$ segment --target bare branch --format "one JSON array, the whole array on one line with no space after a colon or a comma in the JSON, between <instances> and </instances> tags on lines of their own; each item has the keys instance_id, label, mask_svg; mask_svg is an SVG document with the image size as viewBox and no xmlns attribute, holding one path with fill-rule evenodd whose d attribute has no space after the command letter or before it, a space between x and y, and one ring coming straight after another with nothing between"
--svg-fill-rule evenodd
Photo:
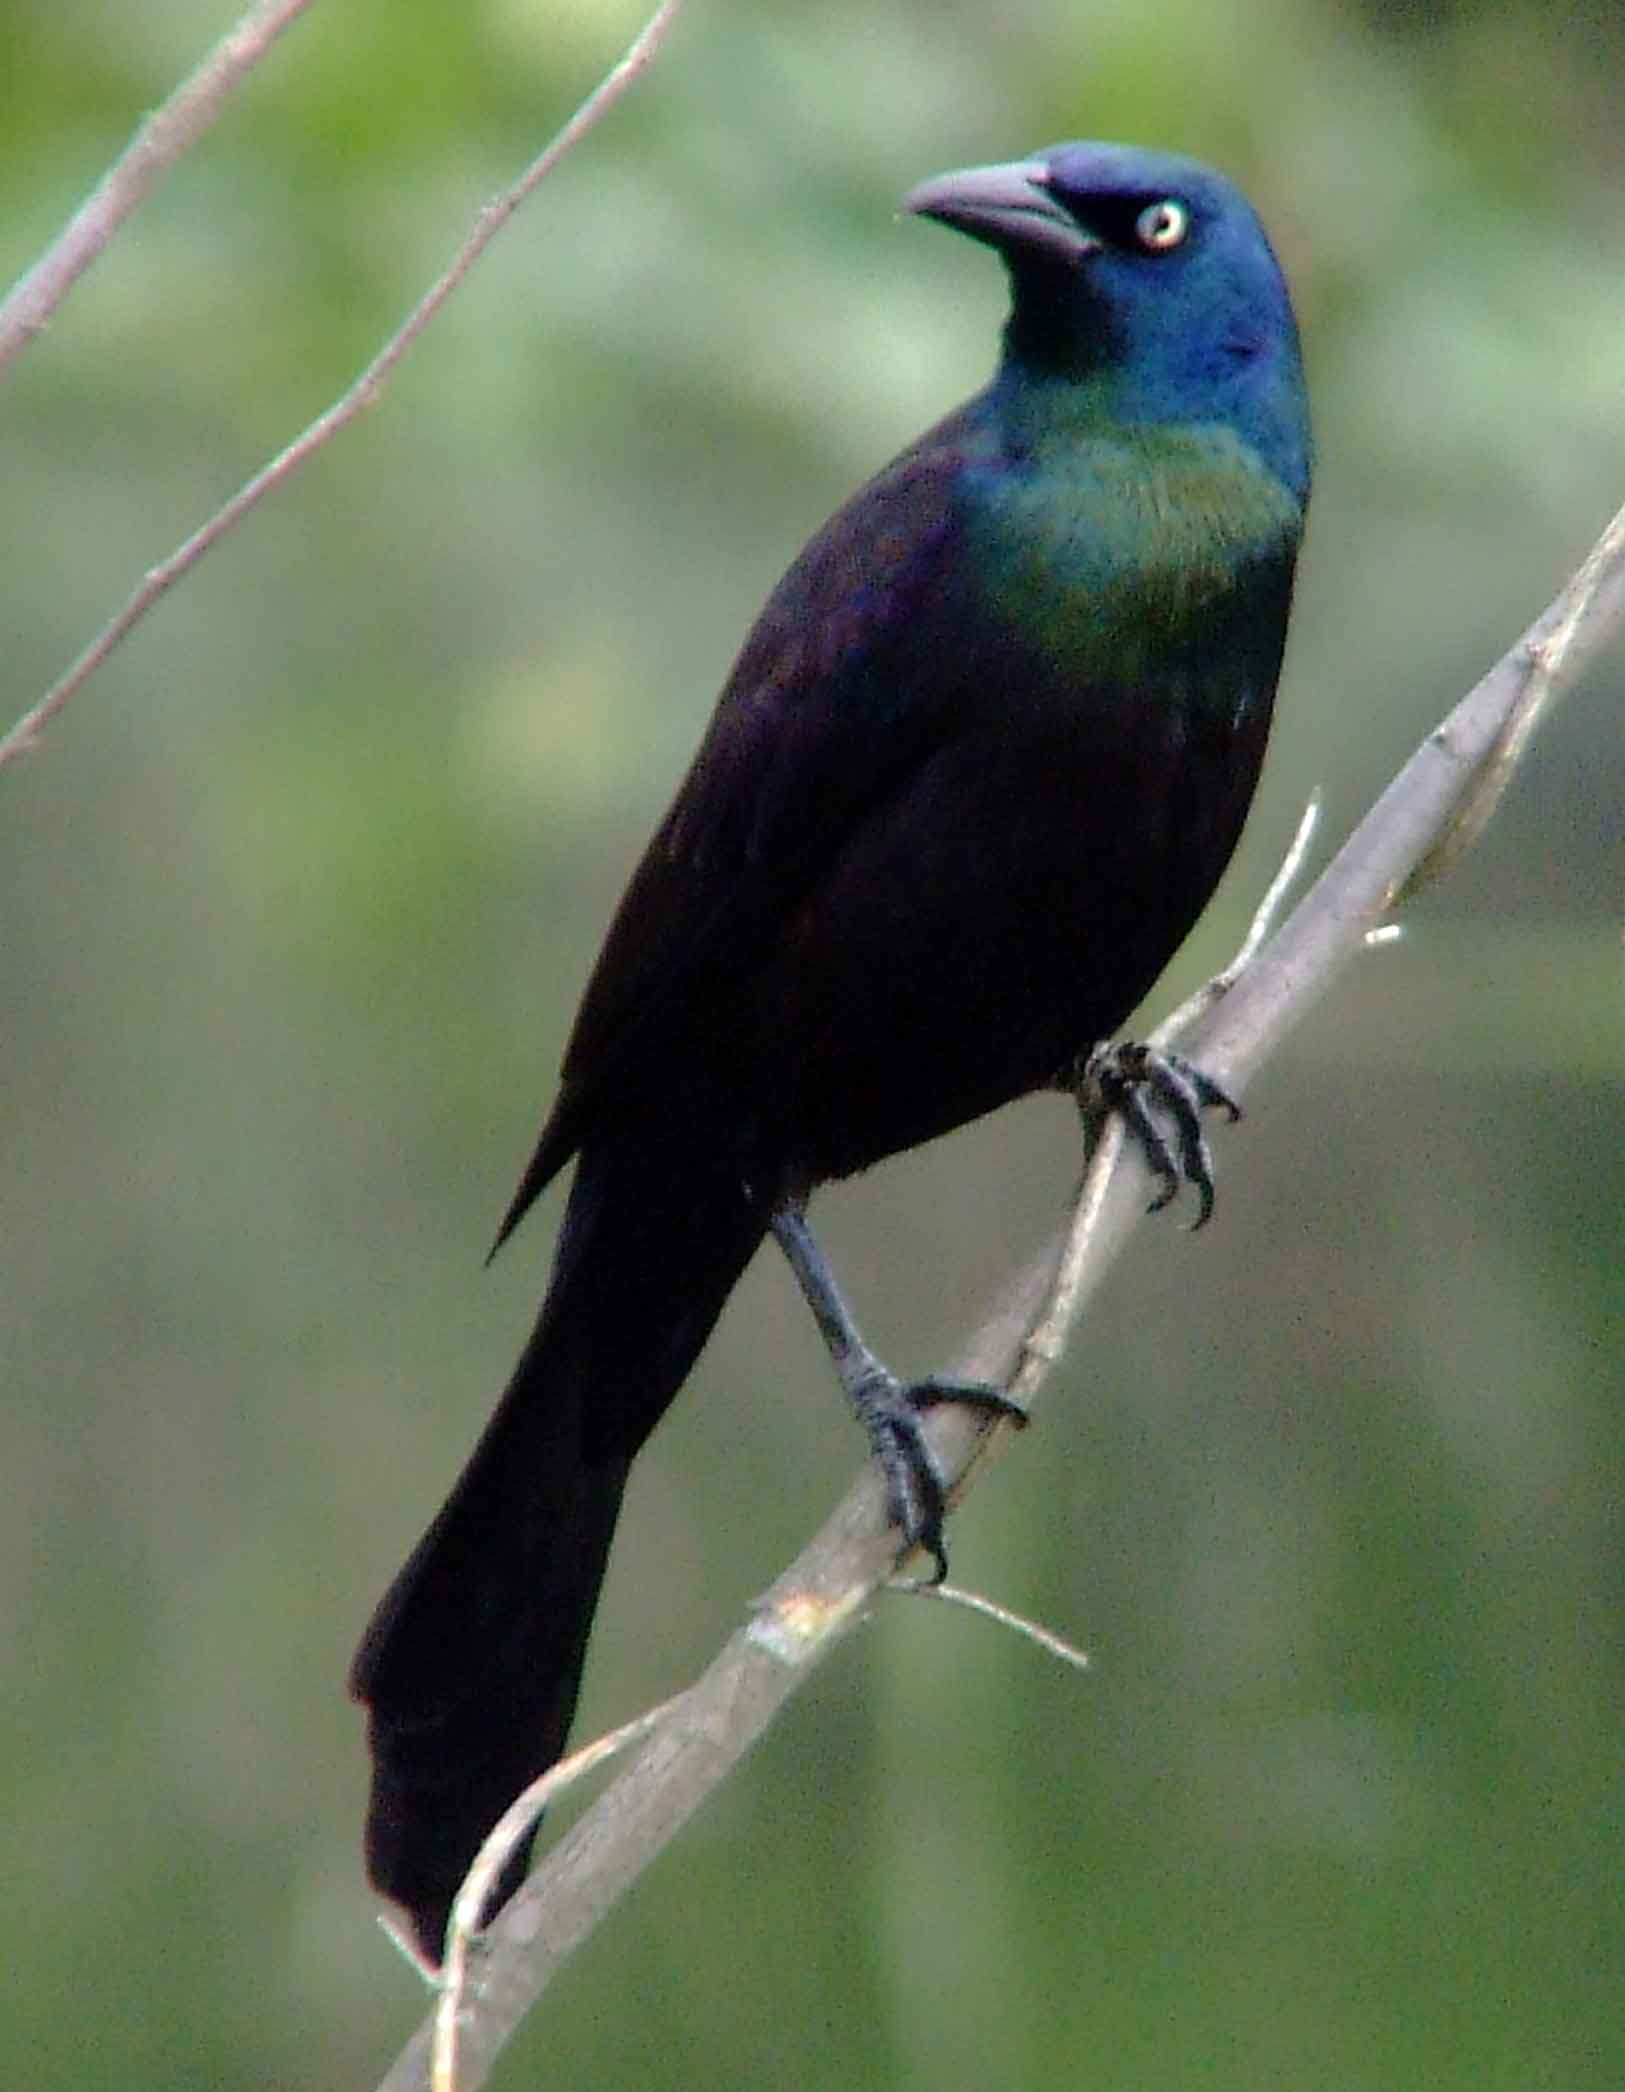
<instances>
[{"instance_id":1,"label":"bare branch","mask_svg":"<svg viewBox=\"0 0 1625 2092\"><path fill-rule=\"evenodd\" d=\"M1625 531L1625 516L1618 516L1593 548L1549 626L1528 635L1529 665L1521 693L1484 761L1474 787L1411 876L1400 899L1409 900L1448 870L1473 846L1494 813L1575 647L1586 648L1588 626L1611 593L1621 589L1621 538Z\"/></svg>"},{"instance_id":2,"label":"bare branch","mask_svg":"<svg viewBox=\"0 0 1625 2092\"><path fill-rule=\"evenodd\" d=\"M872 1465L614 1783L551 1850L485 1935L479 1983L462 2022L462 2092L474 2092L522 2017L564 1961L736 1764L785 1701L860 1617L896 1566L881 1487ZM1234 1092L1241 1089L1387 917L1420 862L1476 808L1491 766L1500 787L1525 748L1535 716L1568 690L1599 646L1625 630L1625 509L1559 598L1417 749L1292 915L1181 1037L1180 1048ZM954 1377L992 1381L1031 1404L1078 1315L1145 1209L1150 1182L1145 1164L1111 1120L1098 1134L1073 1213L1060 1236L1016 1275L950 1369ZM927 1419L929 1442L959 1495L1004 1430L959 1407L944 1406ZM382 2092L421 2092L429 2083L431 2026L412 2040L383 2082Z\"/></svg>"},{"instance_id":3,"label":"bare branch","mask_svg":"<svg viewBox=\"0 0 1625 2092\"><path fill-rule=\"evenodd\" d=\"M936 1583L921 1579L892 1578L882 1588L887 1591L937 1601L971 1611L1000 1625L1031 1641L1070 1666L1083 1671L1091 1667L1087 1653L1040 1624L978 1593L947 1583Z\"/></svg>"},{"instance_id":4,"label":"bare branch","mask_svg":"<svg viewBox=\"0 0 1625 2092\"><path fill-rule=\"evenodd\" d=\"M1274 926L1284 902L1303 869L1321 815L1321 799L1318 787L1310 796L1287 851L1254 914L1243 943L1229 964L1203 984L1160 1025L1151 1043L1161 1048L1172 1046L1182 1034L1226 994L1258 952Z\"/></svg>"},{"instance_id":5,"label":"bare branch","mask_svg":"<svg viewBox=\"0 0 1625 2092\"><path fill-rule=\"evenodd\" d=\"M256 475L166 559L148 571L119 612L41 698L0 741L0 767L34 748L42 728L110 655L159 599L269 492L376 399L390 373L464 279L496 235L558 163L592 129L652 61L679 11L683 0L664 0L617 65L511 187L481 208L472 231L451 264L345 394Z\"/></svg>"},{"instance_id":6,"label":"bare branch","mask_svg":"<svg viewBox=\"0 0 1625 2092\"><path fill-rule=\"evenodd\" d=\"M205 133L270 46L310 4L310 0L259 0L162 105L145 119L124 151L47 251L0 304L0 371L37 338L80 276L103 251L162 176Z\"/></svg>"},{"instance_id":7,"label":"bare branch","mask_svg":"<svg viewBox=\"0 0 1625 2092\"><path fill-rule=\"evenodd\" d=\"M538 1777L510 1804L484 1841L459 1892L452 1913L446 1959L435 2014L431 2080L433 2092L456 2092L458 2077L458 2043L473 1952L477 1951L478 1917L509 1858L546 1808L568 1789L650 1732L676 1704L675 1698L662 1703L570 1754ZM396 1942L425 1974L430 1974L401 1934Z\"/></svg>"}]
</instances>

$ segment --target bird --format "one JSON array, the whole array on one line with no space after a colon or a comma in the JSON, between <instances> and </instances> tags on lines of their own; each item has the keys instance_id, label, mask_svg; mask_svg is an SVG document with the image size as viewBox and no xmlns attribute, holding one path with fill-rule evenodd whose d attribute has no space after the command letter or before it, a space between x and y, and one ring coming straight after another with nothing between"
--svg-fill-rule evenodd
<instances>
[{"instance_id":1,"label":"bird","mask_svg":"<svg viewBox=\"0 0 1625 2092\"><path fill-rule=\"evenodd\" d=\"M900 1552L922 1546L944 1570L942 1483L919 1426L932 1401L1012 1408L996 1390L897 1379L858 1335L806 1218L812 1193L1036 1091L1075 1089L1081 1067L1105 1071L1165 1176L1178 1167L1212 1198L1195 1111L1226 1099L1204 1076L1145 1055L1094 1057L1147 995L1205 906L1239 839L1265 754L1310 488L1312 449L1298 329L1280 266L1255 211L1227 176L1185 155L1134 145L1075 141L922 182L900 207L995 250L1008 272L1010 307L992 380L875 475L809 540L749 630L686 776L626 888L579 1006L551 1112L499 1230L499 1248L551 1180L575 1165L550 1278L531 1337L459 1481L376 1609L352 1667L351 1693L367 1707L373 1774L365 1844L371 1881L404 1917L406 1946L433 1972L457 1891L487 1831L516 1794L564 1751L628 1469L695 1364L738 1279L769 1233L788 1255L883 1470ZM512 1858L480 1917L485 1923L522 1881L529 1846Z\"/></svg>"}]
</instances>

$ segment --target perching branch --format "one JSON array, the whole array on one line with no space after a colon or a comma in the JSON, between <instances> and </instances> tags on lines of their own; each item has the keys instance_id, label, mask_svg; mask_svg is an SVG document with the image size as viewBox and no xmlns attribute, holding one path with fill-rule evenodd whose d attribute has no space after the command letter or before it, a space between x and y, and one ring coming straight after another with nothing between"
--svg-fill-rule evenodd
<instances>
[{"instance_id":1,"label":"perching branch","mask_svg":"<svg viewBox=\"0 0 1625 2092\"><path fill-rule=\"evenodd\" d=\"M0 739L0 767L33 748L43 727L109 656L170 587L190 570L263 496L292 473L377 398L387 378L509 220L558 163L592 129L652 61L680 9L683 0L664 0L618 63L516 182L481 209L466 241L444 273L342 397L237 492L219 511L158 565L150 569L117 614L42 697Z\"/></svg>"},{"instance_id":2,"label":"perching branch","mask_svg":"<svg viewBox=\"0 0 1625 2092\"><path fill-rule=\"evenodd\" d=\"M484 1936L458 2021L458 2092L472 2092L556 1970L729 1772L786 1701L864 1612L895 1566L881 1487L871 1463L815 1538L650 1735L635 1760L548 1853ZM1564 592L1418 748L1287 921L1214 996L1203 995L1178 1047L1238 1094L1399 902L1469 848L1487 822L1540 714L1569 689L1598 648L1625 630L1625 509L1621 510ZM1063 1233L1015 1277L949 1369L954 1376L990 1381L1032 1404L1082 1310L1145 1209L1150 1182L1145 1162L1110 1121L1098 1129L1078 1197ZM948 1405L930 1413L926 1427L933 1450L960 1495L1003 1428ZM432 2019L395 2062L380 2092L424 2092L429 2085Z\"/></svg>"},{"instance_id":3,"label":"perching branch","mask_svg":"<svg viewBox=\"0 0 1625 2092\"><path fill-rule=\"evenodd\" d=\"M129 145L47 251L0 304L0 371L39 335L80 276L96 260L164 173L199 140L271 45L310 4L310 0L259 0L169 97L141 123Z\"/></svg>"}]
</instances>

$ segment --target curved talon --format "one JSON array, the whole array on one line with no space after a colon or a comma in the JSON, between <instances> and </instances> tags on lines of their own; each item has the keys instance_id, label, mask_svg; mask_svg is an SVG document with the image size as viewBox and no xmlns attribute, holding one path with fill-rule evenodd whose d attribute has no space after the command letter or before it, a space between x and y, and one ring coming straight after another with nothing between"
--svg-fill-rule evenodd
<instances>
[{"instance_id":1,"label":"curved talon","mask_svg":"<svg viewBox=\"0 0 1625 2092\"><path fill-rule=\"evenodd\" d=\"M930 1583L944 1582L948 1569L944 1531L949 1491L922 1429L921 1416L926 1409L946 1403L963 1403L1023 1427L1030 1421L1027 1410L997 1389L981 1383L931 1377L907 1384L877 1364L852 1383L851 1398L885 1476L889 1520L902 1531L905 1552L919 1547L932 1556L936 1567Z\"/></svg>"},{"instance_id":2,"label":"curved talon","mask_svg":"<svg viewBox=\"0 0 1625 2092\"><path fill-rule=\"evenodd\" d=\"M902 1391L918 1409L954 1403L983 1410L991 1416L1010 1422L1015 1428L1025 1428L1031 1421L1031 1413L1022 1403L987 1383L931 1376L904 1385Z\"/></svg>"},{"instance_id":3,"label":"curved talon","mask_svg":"<svg viewBox=\"0 0 1625 2092\"><path fill-rule=\"evenodd\" d=\"M1109 1108L1117 1111L1124 1121L1127 1132L1140 1148L1152 1173L1159 1179L1160 1187L1149 1203L1147 1210L1154 1213L1162 1210L1174 1201L1180 1187L1181 1173L1167 1139L1151 1113L1137 1084L1125 1082L1101 1085Z\"/></svg>"},{"instance_id":4,"label":"curved talon","mask_svg":"<svg viewBox=\"0 0 1625 2092\"><path fill-rule=\"evenodd\" d=\"M1182 1184L1189 1184L1198 1196L1198 1211L1191 1225L1192 1233L1206 1224L1215 1206L1215 1188L1211 1155L1199 1115L1205 1108L1223 1109L1231 1123L1241 1119L1241 1108L1213 1078L1184 1057L1132 1042L1099 1046L1071 1075L1069 1085L1085 1110L1093 1099L1119 1114L1160 1185L1147 1210L1160 1212L1174 1200Z\"/></svg>"},{"instance_id":5,"label":"curved talon","mask_svg":"<svg viewBox=\"0 0 1625 2092\"><path fill-rule=\"evenodd\" d=\"M948 1566L943 1525L947 1507L947 1488L914 1417L898 1414L876 1421L871 1428L871 1440L885 1476L888 1519L903 1535L905 1553L918 1546L933 1558L935 1568L929 1581L936 1585L946 1580Z\"/></svg>"}]
</instances>

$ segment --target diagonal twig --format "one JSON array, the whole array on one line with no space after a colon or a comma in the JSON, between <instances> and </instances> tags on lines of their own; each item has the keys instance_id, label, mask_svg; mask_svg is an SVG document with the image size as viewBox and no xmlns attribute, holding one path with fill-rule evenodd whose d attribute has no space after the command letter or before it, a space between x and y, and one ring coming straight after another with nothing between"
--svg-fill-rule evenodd
<instances>
[{"instance_id":1,"label":"diagonal twig","mask_svg":"<svg viewBox=\"0 0 1625 2092\"><path fill-rule=\"evenodd\" d=\"M16 359L38 337L81 275L95 261L161 178L204 134L273 43L309 5L311 0L260 0L231 29L179 87L141 123L128 146L38 262L16 284L0 306L0 371Z\"/></svg>"},{"instance_id":2,"label":"diagonal twig","mask_svg":"<svg viewBox=\"0 0 1625 2092\"><path fill-rule=\"evenodd\" d=\"M509 1857L546 1808L571 1787L649 1733L677 1703L674 1699L665 1701L558 1761L528 1786L504 1812L485 1839L455 1901L435 2012L431 2078L432 2092L458 2092L460 2028L477 1944L478 1918ZM416 1964L419 1958L404 1938L396 1941Z\"/></svg>"},{"instance_id":3,"label":"diagonal twig","mask_svg":"<svg viewBox=\"0 0 1625 2092\"><path fill-rule=\"evenodd\" d=\"M1071 1667L1082 1670L1091 1668L1088 1653L1053 1631L982 1594L947 1583L937 1583L922 1579L893 1578L882 1587L888 1591L939 1602L973 1612L1019 1635Z\"/></svg>"},{"instance_id":4,"label":"diagonal twig","mask_svg":"<svg viewBox=\"0 0 1625 2092\"><path fill-rule=\"evenodd\" d=\"M150 569L117 614L38 701L0 739L0 767L35 748L41 730L112 653L161 597L270 491L375 401L389 375L516 211L561 160L592 129L652 61L681 7L682 0L664 0L623 57L516 182L480 210L470 234L450 265L342 397L329 408L162 562Z\"/></svg>"}]
</instances>

